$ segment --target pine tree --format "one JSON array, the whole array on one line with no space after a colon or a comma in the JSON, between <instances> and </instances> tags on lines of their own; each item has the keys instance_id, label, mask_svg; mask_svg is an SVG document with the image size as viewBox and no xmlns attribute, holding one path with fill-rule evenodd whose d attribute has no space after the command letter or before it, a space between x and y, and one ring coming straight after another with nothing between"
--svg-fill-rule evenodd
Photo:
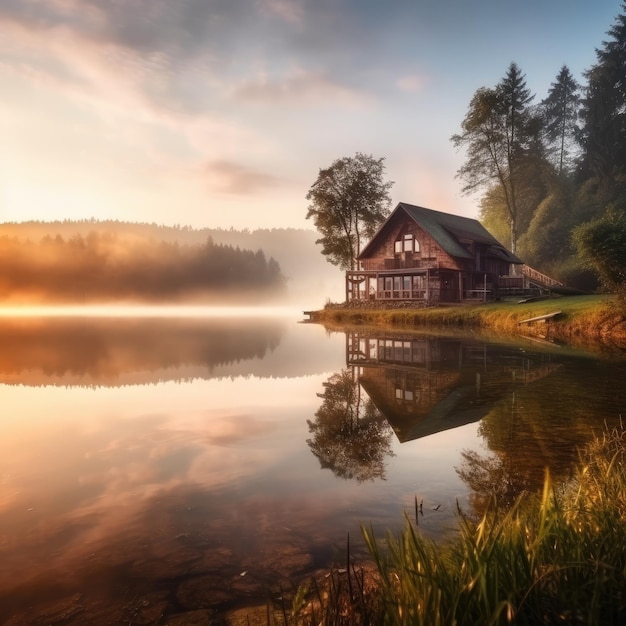
<instances>
[{"instance_id":1,"label":"pine tree","mask_svg":"<svg viewBox=\"0 0 626 626\"><path fill-rule=\"evenodd\" d=\"M554 156L555 166L560 176L567 171L571 170L572 162L575 155L575 148L579 133L578 121L580 104L580 87L573 77L568 67L563 64L555 81L551 85L547 96L541 103L541 109L544 119L544 130L548 146Z\"/></svg>"},{"instance_id":2,"label":"pine tree","mask_svg":"<svg viewBox=\"0 0 626 626\"><path fill-rule=\"evenodd\" d=\"M583 131L582 137L583 157L583 173L585 177L593 176L612 183L618 183L626 174L626 1L622 7L622 13L617 16L614 24L607 33L611 39L604 42L602 48L596 50L597 63L584 74L587 81L582 109Z\"/></svg>"}]
</instances>

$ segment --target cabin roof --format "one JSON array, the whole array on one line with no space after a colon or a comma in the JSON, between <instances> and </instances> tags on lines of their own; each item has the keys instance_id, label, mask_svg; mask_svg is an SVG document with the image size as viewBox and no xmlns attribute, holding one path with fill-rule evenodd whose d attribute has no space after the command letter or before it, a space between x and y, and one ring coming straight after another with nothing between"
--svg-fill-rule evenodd
<instances>
[{"instance_id":1,"label":"cabin roof","mask_svg":"<svg viewBox=\"0 0 626 626\"><path fill-rule=\"evenodd\" d=\"M398 214L404 213L430 235L443 250L453 257L471 259L474 255L458 240L465 239L487 245L489 255L495 256L511 263L524 263L520 259L509 251L486 230L478 220L442 212L406 203L400 202L360 254L359 259L368 257L376 242L388 235L392 225L398 218Z\"/></svg>"}]
</instances>

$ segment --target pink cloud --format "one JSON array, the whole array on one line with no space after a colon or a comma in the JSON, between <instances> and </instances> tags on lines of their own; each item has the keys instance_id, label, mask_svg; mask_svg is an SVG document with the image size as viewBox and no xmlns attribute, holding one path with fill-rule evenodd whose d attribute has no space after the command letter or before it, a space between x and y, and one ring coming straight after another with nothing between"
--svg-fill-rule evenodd
<instances>
[{"instance_id":1,"label":"pink cloud","mask_svg":"<svg viewBox=\"0 0 626 626\"><path fill-rule=\"evenodd\" d=\"M258 191L263 188L275 186L279 184L279 180L271 175L256 171L240 164L229 161L217 160L207 164L205 170L209 178L209 183L213 191L230 194L241 195L249 195Z\"/></svg>"},{"instance_id":2,"label":"pink cloud","mask_svg":"<svg viewBox=\"0 0 626 626\"><path fill-rule=\"evenodd\" d=\"M426 81L425 81L424 77L418 74L408 74L400 77L396 80L396 87L401 91L414 93L420 91L424 86Z\"/></svg>"},{"instance_id":3,"label":"pink cloud","mask_svg":"<svg viewBox=\"0 0 626 626\"><path fill-rule=\"evenodd\" d=\"M264 74L260 74L257 78L242 85L234 93L235 100L271 104L290 104L313 105L317 106L330 104L334 105L341 104L349 106L362 106L371 96L338 82L322 72L307 72L299 70L292 73L281 80L271 80Z\"/></svg>"},{"instance_id":4,"label":"pink cloud","mask_svg":"<svg viewBox=\"0 0 626 626\"><path fill-rule=\"evenodd\" d=\"M304 12L302 4L294 0L262 0L260 7L261 12L267 13L278 17L289 23L296 25L302 25L304 18Z\"/></svg>"}]
</instances>

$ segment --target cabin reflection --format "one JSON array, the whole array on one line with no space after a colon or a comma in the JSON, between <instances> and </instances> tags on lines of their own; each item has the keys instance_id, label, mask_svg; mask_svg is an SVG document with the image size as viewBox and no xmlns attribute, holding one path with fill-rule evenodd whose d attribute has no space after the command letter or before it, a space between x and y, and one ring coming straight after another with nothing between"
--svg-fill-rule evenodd
<instances>
[{"instance_id":1,"label":"cabin reflection","mask_svg":"<svg viewBox=\"0 0 626 626\"><path fill-rule=\"evenodd\" d=\"M359 383L380 412L385 416L401 443L462 426L480 420L503 395L517 385L529 383L552 373L559 365L551 362L550 355L530 354L514 349L502 349L485 342L462 340L455 338L392 334L353 331L346 333L346 357L348 366L354 368Z\"/></svg>"}]
</instances>

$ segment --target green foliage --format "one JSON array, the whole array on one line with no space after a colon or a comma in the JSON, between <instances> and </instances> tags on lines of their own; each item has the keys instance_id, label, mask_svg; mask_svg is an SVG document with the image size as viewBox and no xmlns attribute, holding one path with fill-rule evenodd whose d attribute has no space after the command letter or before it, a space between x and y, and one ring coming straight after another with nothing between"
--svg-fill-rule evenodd
<instances>
[{"instance_id":1,"label":"green foliage","mask_svg":"<svg viewBox=\"0 0 626 626\"><path fill-rule=\"evenodd\" d=\"M552 271L573 254L569 234L574 222L573 201L573 190L567 179L560 178L553 181L550 191L538 205L524 234L520 237L519 252L522 257L528 260L530 265Z\"/></svg>"},{"instance_id":2,"label":"green foliage","mask_svg":"<svg viewBox=\"0 0 626 626\"><path fill-rule=\"evenodd\" d=\"M557 263L554 267L554 276L566 285L590 294L598 292L599 286L599 280L596 272L584 265L576 254L566 259Z\"/></svg>"},{"instance_id":3,"label":"green foliage","mask_svg":"<svg viewBox=\"0 0 626 626\"><path fill-rule=\"evenodd\" d=\"M498 241L503 242L510 240L510 224L506 207L506 201L502 187L498 185L494 185L484 193L480 201L480 210L479 214L481 222L485 227Z\"/></svg>"},{"instance_id":4,"label":"green foliage","mask_svg":"<svg viewBox=\"0 0 626 626\"><path fill-rule=\"evenodd\" d=\"M495 89L483 88L478 89L471 100L468 112L462 124L462 132L451 137L454 147L466 149L467 161L457 172L457 176L465 181L464 193L471 193L484 187L491 193L495 186L500 203L491 204L492 210L500 210L509 225L511 250L515 253L519 231L529 219L541 196L541 190L537 190L535 181L540 180L544 166L543 149L540 138L541 122L530 106L533 97L526 85L525 78L516 64L512 62L506 74Z\"/></svg>"},{"instance_id":5,"label":"green foliage","mask_svg":"<svg viewBox=\"0 0 626 626\"><path fill-rule=\"evenodd\" d=\"M343 269L355 269L356 259L361 250L389 214L391 200L389 194L393 182L385 181L384 176L385 171L384 158L375 159L370 155L357 153L352 157L344 157L333 162L330 167L320 170L318 177L307 193L306 199L310 201L306 218L313 219L316 228L322 237L315 242L322 245L322 252L329 262Z\"/></svg>"},{"instance_id":6,"label":"green foliage","mask_svg":"<svg viewBox=\"0 0 626 626\"><path fill-rule=\"evenodd\" d=\"M574 232L573 237L580 256L587 265L596 271L605 287L610 291L626 296L626 212L617 210L611 205L603 216L577 227Z\"/></svg>"}]
</instances>

